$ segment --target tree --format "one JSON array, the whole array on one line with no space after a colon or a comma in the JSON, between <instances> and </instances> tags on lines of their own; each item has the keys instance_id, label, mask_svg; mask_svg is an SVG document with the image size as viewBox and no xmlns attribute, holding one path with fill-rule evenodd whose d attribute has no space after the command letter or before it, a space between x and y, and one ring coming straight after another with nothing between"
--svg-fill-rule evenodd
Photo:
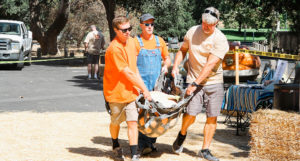
<instances>
[{"instance_id":1,"label":"tree","mask_svg":"<svg viewBox=\"0 0 300 161\"><path fill-rule=\"evenodd\" d=\"M116 1L114 0L102 0L103 3L105 7L106 11L106 16L109 28L110 36L111 41L115 36L115 35L112 25L112 21L115 17L115 12L114 14L116 7Z\"/></svg>"},{"instance_id":2,"label":"tree","mask_svg":"<svg viewBox=\"0 0 300 161\"><path fill-rule=\"evenodd\" d=\"M30 29L33 33L33 39L36 39L40 43L43 54L56 54L57 50L57 37L60 32L64 27L68 19L68 14L69 0L56 0L52 1L46 0L5 0L1 2L0 9L1 7L0 14L0 18L7 19L13 19L23 21L30 26Z\"/></svg>"},{"instance_id":3,"label":"tree","mask_svg":"<svg viewBox=\"0 0 300 161\"><path fill-rule=\"evenodd\" d=\"M260 9L255 5L254 5L256 1L246 0L225 0L221 1L213 0L212 1L206 0L198 1L196 0L196 6L193 13L193 17L200 22L201 20L201 16L205 8L212 6L216 8L220 11L220 20L222 21L226 28L238 28L240 32L242 28L258 28L258 23L260 19L258 19L262 16L258 14Z\"/></svg>"},{"instance_id":4,"label":"tree","mask_svg":"<svg viewBox=\"0 0 300 161\"><path fill-rule=\"evenodd\" d=\"M66 46L68 44L76 44L79 48L86 35L90 30L90 25L95 25L100 29L102 30L103 34L106 34L108 30L104 5L103 4L100 0L77 0L75 1L71 1L70 6L70 11L68 21L60 36L59 35L59 40L58 44ZM103 36L107 37L106 35Z\"/></svg>"},{"instance_id":5,"label":"tree","mask_svg":"<svg viewBox=\"0 0 300 161\"><path fill-rule=\"evenodd\" d=\"M29 1L27 0L4 0L0 2L0 19L8 19L19 20L25 22L26 24L29 23L29 14L28 10L29 6Z\"/></svg>"},{"instance_id":6,"label":"tree","mask_svg":"<svg viewBox=\"0 0 300 161\"><path fill-rule=\"evenodd\" d=\"M113 0L102 0L103 3L105 7L106 11L106 13L108 24L110 35L110 39L112 40L115 36L115 34L112 25L112 21L115 17L115 13L117 6L120 6L126 9L127 11L127 16L129 12L137 12L141 11L141 8L142 4L147 2L148 1L152 1L150 0L139 1L135 0L123 0L119 1Z\"/></svg>"},{"instance_id":7,"label":"tree","mask_svg":"<svg viewBox=\"0 0 300 161\"><path fill-rule=\"evenodd\" d=\"M68 14L69 0L50 1L44 0L30 0L29 4L30 16L30 26L33 33L33 39L35 39L40 43L42 52L44 54L48 54L55 55L57 52L57 37L61 31L62 31L66 24L68 19ZM52 13L56 16L51 17L51 11L50 8L56 6L58 7L56 8L55 9L55 13Z\"/></svg>"},{"instance_id":8,"label":"tree","mask_svg":"<svg viewBox=\"0 0 300 161\"><path fill-rule=\"evenodd\" d=\"M143 13L150 13L156 18L155 23L155 32L159 35L166 39L170 36L173 37L178 37L182 39L188 29L194 25L195 25L195 22L192 16L193 5L192 1L186 0L188 1L178 0L163 0L165 1L157 0L153 0L151 1L147 1L142 5L141 9Z\"/></svg>"}]
</instances>

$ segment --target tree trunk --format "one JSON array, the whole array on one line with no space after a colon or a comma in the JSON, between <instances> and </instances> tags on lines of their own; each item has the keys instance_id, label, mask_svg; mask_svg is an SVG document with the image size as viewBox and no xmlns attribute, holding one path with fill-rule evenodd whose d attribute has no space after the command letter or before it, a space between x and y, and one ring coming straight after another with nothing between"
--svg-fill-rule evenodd
<instances>
[{"instance_id":1,"label":"tree trunk","mask_svg":"<svg viewBox=\"0 0 300 161\"><path fill-rule=\"evenodd\" d=\"M66 24L68 19L68 15L69 11L67 10L69 5L69 0L60 0L59 5L56 16L54 21L50 26L47 31L43 31L45 30L45 28L39 18L42 10L41 7L43 5L48 5L37 0L31 0L30 2L29 0L30 13L30 17L31 21L30 26L33 33L33 39L35 39L40 43L43 55L49 54L54 55L57 53L57 37L61 31L62 31Z\"/></svg>"},{"instance_id":2,"label":"tree trunk","mask_svg":"<svg viewBox=\"0 0 300 161\"><path fill-rule=\"evenodd\" d=\"M109 28L110 36L110 40L113 40L114 36L115 38L115 33L112 26L112 21L115 17L115 16L114 12L116 7L116 3L115 0L102 0L102 1L104 5L106 10L106 14Z\"/></svg>"}]
</instances>

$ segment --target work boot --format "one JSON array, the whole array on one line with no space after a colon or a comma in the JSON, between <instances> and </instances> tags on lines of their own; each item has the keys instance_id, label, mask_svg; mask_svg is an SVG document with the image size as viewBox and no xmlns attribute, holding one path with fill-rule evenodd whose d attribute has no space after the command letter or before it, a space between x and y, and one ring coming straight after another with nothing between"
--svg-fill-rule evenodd
<instances>
[{"instance_id":1,"label":"work boot","mask_svg":"<svg viewBox=\"0 0 300 161\"><path fill-rule=\"evenodd\" d=\"M203 158L210 161L219 161L219 159L213 156L210 151L209 149L202 149L204 150L200 150L198 154L199 155L199 159L201 159L202 161Z\"/></svg>"},{"instance_id":2,"label":"work boot","mask_svg":"<svg viewBox=\"0 0 300 161\"><path fill-rule=\"evenodd\" d=\"M142 155L146 155L151 153L152 151L151 147L146 147L142 149L141 154Z\"/></svg>"},{"instance_id":3,"label":"work boot","mask_svg":"<svg viewBox=\"0 0 300 161\"><path fill-rule=\"evenodd\" d=\"M124 161L124 159L125 159L123 155L123 151L121 147L117 147L113 149L113 154L114 152L115 158L119 161Z\"/></svg>"},{"instance_id":4,"label":"work boot","mask_svg":"<svg viewBox=\"0 0 300 161\"><path fill-rule=\"evenodd\" d=\"M156 152L159 150L156 148L157 147L153 145L155 144L151 144L151 147L146 147L142 149L141 154L142 155L146 155L151 153L152 152Z\"/></svg>"}]
</instances>

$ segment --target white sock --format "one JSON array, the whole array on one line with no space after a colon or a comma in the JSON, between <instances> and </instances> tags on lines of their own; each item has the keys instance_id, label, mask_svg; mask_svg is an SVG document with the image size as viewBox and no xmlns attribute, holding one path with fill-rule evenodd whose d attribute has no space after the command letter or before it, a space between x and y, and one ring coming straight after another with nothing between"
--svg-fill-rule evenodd
<instances>
[{"instance_id":1,"label":"white sock","mask_svg":"<svg viewBox=\"0 0 300 161\"><path fill-rule=\"evenodd\" d=\"M94 74L94 78L97 78L97 74Z\"/></svg>"},{"instance_id":2,"label":"white sock","mask_svg":"<svg viewBox=\"0 0 300 161\"><path fill-rule=\"evenodd\" d=\"M91 74L88 74L88 78L91 78Z\"/></svg>"}]
</instances>

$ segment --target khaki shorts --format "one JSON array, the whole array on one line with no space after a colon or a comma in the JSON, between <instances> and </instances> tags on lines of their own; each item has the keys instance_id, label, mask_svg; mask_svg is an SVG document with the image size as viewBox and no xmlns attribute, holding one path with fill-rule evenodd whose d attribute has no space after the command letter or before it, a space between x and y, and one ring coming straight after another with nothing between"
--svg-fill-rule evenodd
<instances>
[{"instance_id":1,"label":"khaki shorts","mask_svg":"<svg viewBox=\"0 0 300 161\"><path fill-rule=\"evenodd\" d=\"M197 90L194 92L194 96L190 101L187 107L187 113L190 115L195 116L201 112L204 105L206 108L206 113L207 117L214 117L219 116L224 97L224 90L223 83L221 83L219 84L207 85L202 88L201 90Z\"/></svg>"},{"instance_id":2,"label":"khaki shorts","mask_svg":"<svg viewBox=\"0 0 300 161\"><path fill-rule=\"evenodd\" d=\"M134 101L130 103L109 103L109 104L111 111L111 123L114 124L120 124L124 121L137 121L138 119L138 110L136 106L135 101Z\"/></svg>"}]
</instances>

